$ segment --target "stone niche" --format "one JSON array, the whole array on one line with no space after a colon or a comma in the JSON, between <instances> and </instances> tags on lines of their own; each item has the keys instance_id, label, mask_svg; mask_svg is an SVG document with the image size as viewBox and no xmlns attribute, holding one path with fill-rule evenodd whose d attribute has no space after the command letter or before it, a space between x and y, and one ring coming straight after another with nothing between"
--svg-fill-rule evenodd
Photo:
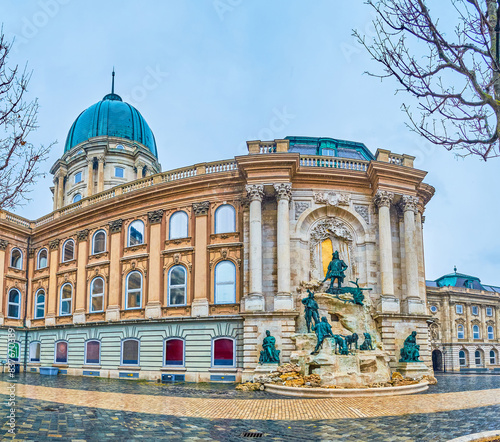
<instances>
[{"instance_id":1,"label":"stone niche","mask_svg":"<svg viewBox=\"0 0 500 442\"><path fill-rule=\"evenodd\" d=\"M333 334L350 335L354 333L358 334L358 348L364 341L364 333L370 333L375 350L368 350L364 351L352 349L353 354L345 355L335 355L333 338L326 338L321 349L317 355L310 355L316 344L316 334L307 332L304 315L300 316L297 329L299 333L290 337L295 343L296 350L290 355L290 361L299 365L305 375L318 374L321 378L322 385L334 385L339 387L354 388L379 383L384 383L390 380L389 353L384 351L381 339L371 315L369 305L357 305L340 300L333 295L318 292L315 297L319 307L318 311L320 318L325 316L332 327Z\"/></svg>"}]
</instances>

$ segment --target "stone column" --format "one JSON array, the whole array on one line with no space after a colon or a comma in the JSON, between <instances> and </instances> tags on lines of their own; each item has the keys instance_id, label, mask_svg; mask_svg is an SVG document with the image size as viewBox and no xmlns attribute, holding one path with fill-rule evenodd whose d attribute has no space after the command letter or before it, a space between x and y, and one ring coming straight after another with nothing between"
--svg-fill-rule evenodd
<instances>
[{"instance_id":1,"label":"stone column","mask_svg":"<svg viewBox=\"0 0 500 442\"><path fill-rule=\"evenodd\" d=\"M63 207L64 203L64 182L65 174L60 169L57 175L58 184L57 182L57 209L59 209Z\"/></svg>"},{"instance_id":2,"label":"stone column","mask_svg":"<svg viewBox=\"0 0 500 442\"><path fill-rule=\"evenodd\" d=\"M147 213L150 227L149 236L149 247L148 300L145 310L145 315L147 319L155 318L159 318L162 316L160 296L161 292L161 273L162 269L161 262L161 232L163 213L163 209L158 210Z\"/></svg>"},{"instance_id":3,"label":"stone column","mask_svg":"<svg viewBox=\"0 0 500 442\"><path fill-rule=\"evenodd\" d=\"M245 311L265 311L265 306L262 287L263 287L262 276L262 202L264 195L263 184L255 184L253 185L247 185L246 188L250 202L249 227L249 293L244 299L244 305Z\"/></svg>"},{"instance_id":4,"label":"stone column","mask_svg":"<svg viewBox=\"0 0 500 442\"><path fill-rule=\"evenodd\" d=\"M464 311L465 317L465 340L468 342L473 342L473 336L471 322L470 316L471 312L471 303L469 302L465 302L467 303L462 303Z\"/></svg>"},{"instance_id":5,"label":"stone column","mask_svg":"<svg viewBox=\"0 0 500 442\"><path fill-rule=\"evenodd\" d=\"M49 242L49 249L50 253L49 258L49 282L48 293L46 294L47 312L45 319L45 325L50 326L55 325L55 318L58 312L56 312L58 295L57 278L57 272L59 265L59 245L60 241L57 239Z\"/></svg>"},{"instance_id":6,"label":"stone column","mask_svg":"<svg viewBox=\"0 0 500 442\"><path fill-rule=\"evenodd\" d=\"M118 321L120 317L121 302L120 301L121 287L122 283L121 278L120 260L122 249L122 228L123 220L119 219L109 223L110 247L110 253L109 251L110 261L109 274L108 303L106 311L106 321Z\"/></svg>"},{"instance_id":7,"label":"stone column","mask_svg":"<svg viewBox=\"0 0 500 442\"><path fill-rule=\"evenodd\" d=\"M194 237L195 245L194 268L194 298L192 302L191 313L192 316L208 316L209 310L208 293L208 281L209 279L207 270L208 266L208 253L207 249L208 243L208 213L210 205L209 201L195 203L192 205L195 216L195 233Z\"/></svg>"},{"instance_id":8,"label":"stone column","mask_svg":"<svg viewBox=\"0 0 500 442\"><path fill-rule=\"evenodd\" d=\"M291 276L290 267L290 260L289 205L291 198L291 183L276 183L274 187L277 197L277 289L278 293L274 298L274 311L288 311L293 310L293 298L291 294L290 285Z\"/></svg>"},{"instance_id":9,"label":"stone column","mask_svg":"<svg viewBox=\"0 0 500 442\"><path fill-rule=\"evenodd\" d=\"M86 266L88 257L88 238L89 230L85 229L77 232L78 249L77 262L77 277L75 295L74 303L75 307L73 315L73 324L86 323L86 307L85 307L87 296Z\"/></svg>"},{"instance_id":10,"label":"stone column","mask_svg":"<svg viewBox=\"0 0 500 442\"><path fill-rule=\"evenodd\" d=\"M98 176L97 193L103 192L104 188L104 169L105 157L103 156L99 156L98 159Z\"/></svg>"},{"instance_id":11,"label":"stone column","mask_svg":"<svg viewBox=\"0 0 500 442\"><path fill-rule=\"evenodd\" d=\"M26 326L29 327L31 326L31 321L34 316L34 304L33 281L34 273L36 265L36 248L30 247L28 251L28 277L27 298L27 302L26 307L27 311L26 318Z\"/></svg>"},{"instance_id":12,"label":"stone column","mask_svg":"<svg viewBox=\"0 0 500 442\"><path fill-rule=\"evenodd\" d=\"M406 275L406 293L403 293L405 313L412 314L426 314L426 307L424 301L420 296L419 285L419 273L418 262L419 258L418 243L418 234L416 226L415 217L418 212L417 206L419 201L418 197L403 195L400 205L404 215L404 233L405 253Z\"/></svg>"},{"instance_id":13,"label":"stone column","mask_svg":"<svg viewBox=\"0 0 500 442\"><path fill-rule=\"evenodd\" d=\"M5 284L4 277L0 277L0 325L4 325L4 316L5 318L4 309L4 298L5 300L4 291ZM0 239L0 271L4 274L6 265L5 266L6 251L8 244L7 240Z\"/></svg>"},{"instance_id":14,"label":"stone column","mask_svg":"<svg viewBox=\"0 0 500 442\"><path fill-rule=\"evenodd\" d=\"M55 177L54 178L54 184L53 203L53 211L57 210L58 206L59 190L59 180L57 176Z\"/></svg>"},{"instance_id":15,"label":"stone column","mask_svg":"<svg viewBox=\"0 0 500 442\"><path fill-rule=\"evenodd\" d=\"M425 271L424 246L423 245L423 226L424 218L422 214L423 209L419 208L417 212L416 219L416 228L417 232L416 236L417 240L418 256L418 266L419 288L419 295L421 299L426 301L426 294Z\"/></svg>"},{"instance_id":16,"label":"stone column","mask_svg":"<svg viewBox=\"0 0 500 442\"><path fill-rule=\"evenodd\" d=\"M400 300L396 298L394 291L394 285L392 239L392 235L390 215L390 209L394 196L392 192L382 190L378 190L374 198L374 202L378 208L379 238L380 271L381 281L381 292L380 309L382 313L400 313Z\"/></svg>"},{"instance_id":17,"label":"stone column","mask_svg":"<svg viewBox=\"0 0 500 442\"><path fill-rule=\"evenodd\" d=\"M91 196L93 193L94 178L93 175L93 166L94 160L90 158L87 158L87 197Z\"/></svg>"}]
</instances>

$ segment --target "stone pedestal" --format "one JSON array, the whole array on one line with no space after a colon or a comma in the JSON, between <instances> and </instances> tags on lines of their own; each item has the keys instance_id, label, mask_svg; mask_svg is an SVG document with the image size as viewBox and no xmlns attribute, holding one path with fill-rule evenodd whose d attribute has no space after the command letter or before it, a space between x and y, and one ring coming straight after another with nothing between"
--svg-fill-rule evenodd
<instances>
[{"instance_id":1,"label":"stone pedestal","mask_svg":"<svg viewBox=\"0 0 500 442\"><path fill-rule=\"evenodd\" d=\"M285 293L278 293L274 298L274 311L289 311L293 310L294 305L293 301L293 297L291 293L287 293L283 292Z\"/></svg>"},{"instance_id":2,"label":"stone pedestal","mask_svg":"<svg viewBox=\"0 0 500 442\"><path fill-rule=\"evenodd\" d=\"M145 315L146 319L154 319L161 318L162 314L161 309L161 305L158 301L158 303L149 303L145 308Z\"/></svg>"},{"instance_id":3,"label":"stone pedestal","mask_svg":"<svg viewBox=\"0 0 500 442\"><path fill-rule=\"evenodd\" d=\"M425 315L426 313L426 307L423 301L419 298L409 298L404 301L403 302L403 311L409 312L408 313L408 314L412 315Z\"/></svg>"},{"instance_id":4,"label":"stone pedestal","mask_svg":"<svg viewBox=\"0 0 500 442\"><path fill-rule=\"evenodd\" d=\"M55 326L55 316L47 316L45 319L45 326Z\"/></svg>"},{"instance_id":5,"label":"stone pedestal","mask_svg":"<svg viewBox=\"0 0 500 442\"><path fill-rule=\"evenodd\" d=\"M73 314L73 323L76 324L84 324L86 321L86 316L85 311L75 311Z\"/></svg>"},{"instance_id":6,"label":"stone pedestal","mask_svg":"<svg viewBox=\"0 0 500 442\"><path fill-rule=\"evenodd\" d=\"M377 308L378 306L378 311L382 312L383 313L396 313L396 314L400 313L400 301L397 297L391 296L381 295L379 301Z\"/></svg>"},{"instance_id":7,"label":"stone pedestal","mask_svg":"<svg viewBox=\"0 0 500 442\"><path fill-rule=\"evenodd\" d=\"M243 299L244 310L247 312L263 312L265 309L265 303L263 295L255 293L246 295Z\"/></svg>"},{"instance_id":8,"label":"stone pedestal","mask_svg":"<svg viewBox=\"0 0 500 442\"><path fill-rule=\"evenodd\" d=\"M191 310L191 316L196 317L202 317L208 316L209 312L209 307L208 300L206 299L200 298L198 299L194 299L192 303Z\"/></svg>"},{"instance_id":9,"label":"stone pedestal","mask_svg":"<svg viewBox=\"0 0 500 442\"><path fill-rule=\"evenodd\" d=\"M432 374L427 366L422 362L399 362L397 365L396 370L400 373L405 377L414 379L423 377L421 376Z\"/></svg>"},{"instance_id":10,"label":"stone pedestal","mask_svg":"<svg viewBox=\"0 0 500 442\"><path fill-rule=\"evenodd\" d=\"M106 321L110 322L119 321L120 319L120 312L119 307L109 307L106 311L105 317Z\"/></svg>"},{"instance_id":11,"label":"stone pedestal","mask_svg":"<svg viewBox=\"0 0 500 442\"><path fill-rule=\"evenodd\" d=\"M272 372L276 371L279 364L275 363L272 364L270 363L266 364L258 364L255 369L254 372L254 380L255 382L256 378L260 378L269 374Z\"/></svg>"}]
</instances>

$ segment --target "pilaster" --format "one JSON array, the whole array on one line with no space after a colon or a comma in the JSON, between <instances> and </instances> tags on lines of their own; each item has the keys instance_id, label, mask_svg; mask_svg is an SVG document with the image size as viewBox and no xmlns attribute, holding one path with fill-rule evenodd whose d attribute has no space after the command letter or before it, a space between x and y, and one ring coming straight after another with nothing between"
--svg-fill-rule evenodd
<instances>
[{"instance_id":1,"label":"pilaster","mask_svg":"<svg viewBox=\"0 0 500 442\"><path fill-rule=\"evenodd\" d=\"M157 318L161 318L161 303L160 299L161 275L161 236L162 228L163 210L159 210L148 212L149 230L149 256L148 301L145 310L145 315L147 319Z\"/></svg>"},{"instance_id":2,"label":"pilaster","mask_svg":"<svg viewBox=\"0 0 500 442\"><path fill-rule=\"evenodd\" d=\"M89 230L85 229L77 232L78 249L77 264L77 278L75 294L75 309L73 315L73 323L77 324L86 323L86 313L85 302L87 298L86 275L86 266L88 258L88 240Z\"/></svg>"},{"instance_id":3,"label":"pilaster","mask_svg":"<svg viewBox=\"0 0 500 442\"><path fill-rule=\"evenodd\" d=\"M191 313L192 316L208 316L209 312L208 291L208 254L207 250L208 242L208 217L210 202L206 201L198 203L193 203L193 211L195 215L195 232L194 237L195 245L194 268L194 298L192 302Z\"/></svg>"},{"instance_id":4,"label":"pilaster","mask_svg":"<svg viewBox=\"0 0 500 442\"><path fill-rule=\"evenodd\" d=\"M122 246L122 230L123 220L119 219L109 223L110 247L109 290L108 304L105 317L107 321L118 321L120 318L120 310L121 306L120 297L122 283L121 279L120 262Z\"/></svg>"}]
</instances>

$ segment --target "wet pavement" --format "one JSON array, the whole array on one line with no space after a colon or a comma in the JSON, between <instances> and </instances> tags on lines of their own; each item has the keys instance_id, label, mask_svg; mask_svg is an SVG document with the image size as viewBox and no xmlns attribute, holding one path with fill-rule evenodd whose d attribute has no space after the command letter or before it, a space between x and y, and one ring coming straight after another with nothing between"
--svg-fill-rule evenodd
<instances>
[{"instance_id":1,"label":"wet pavement","mask_svg":"<svg viewBox=\"0 0 500 442\"><path fill-rule=\"evenodd\" d=\"M254 431L263 433L259 440L306 441L444 441L471 433L500 429L500 405L470 408L465 400L462 409L452 411L377 417L302 421L238 419L230 419L230 411L226 419L212 419L131 412L65 404L43 400L20 397L15 399L17 435L14 439L7 431L8 427L4 424L0 431L2 440L45 441L131 441L135 440L154 441L186 440L199 441L244 441L251 438L242 435ZM95 391L160 396L164 395L166 400L182 403L182 397L227 399L229 404L234 399L272 399L276 396L263 392L236 392L231 384L184 384L165 387L143 382L73 377L43 377L39 375L28 374L20 377L17 382L32 385L41 385L46 387L75 390L75 396L85 395L87 391ZM439 383L427 393L447 393L460 391L489 390L497 388L500 395L500 377L484 375L437 375ZM3 393L0 397L3 404L0 413L1 422L6 424L8 417L7 396ZM421 401L426 401L426 394L420 394ZM8 378L0 377L0 381L8 382ZM325 405L332 402L313 401Z\"/></svg>"}]
</instances>

